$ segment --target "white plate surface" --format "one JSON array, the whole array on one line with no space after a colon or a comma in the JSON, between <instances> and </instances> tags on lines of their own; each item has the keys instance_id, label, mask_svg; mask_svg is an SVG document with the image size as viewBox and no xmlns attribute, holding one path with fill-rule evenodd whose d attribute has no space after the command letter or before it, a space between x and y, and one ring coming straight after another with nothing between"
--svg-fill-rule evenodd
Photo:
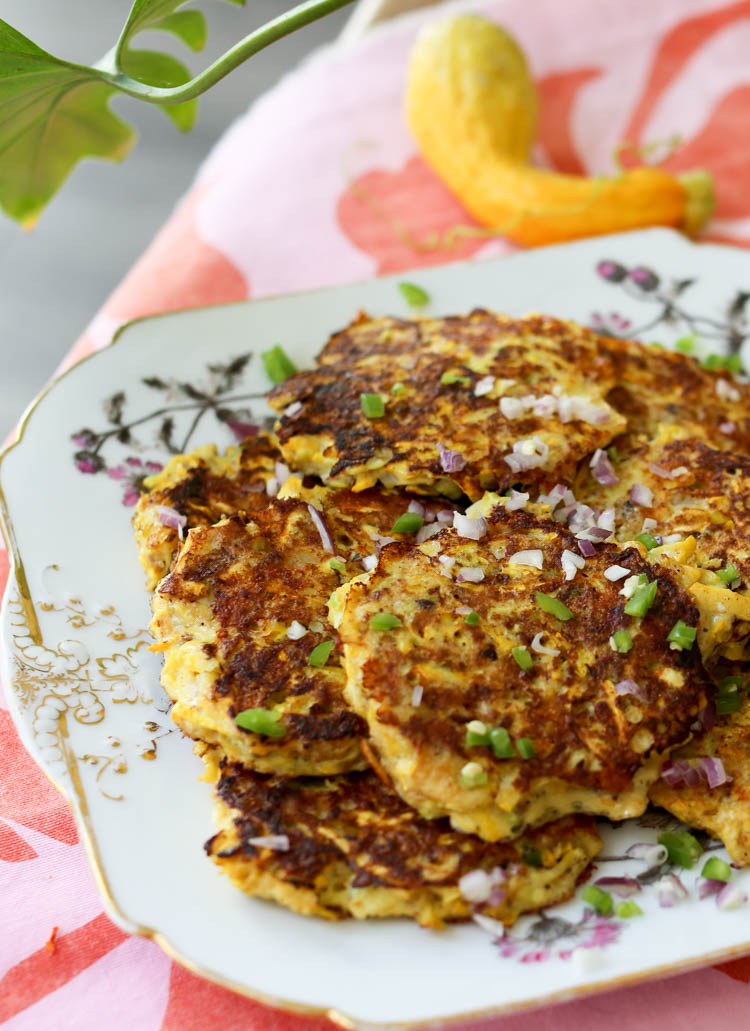
<instances>
[{"instance_id":1,"label":"white plate surface","mask_svg":"<svg viewBox=\"0 0 750 1031\"><path fill-rule=\"evenodd\" d=\"M517 314L537 310L666 345L696 333L707 351L745 348L750 256L737 249L689 244L671 231L651 230L528 252L501 259L464 263L313 293L162 316L134 323L109 347L64 375L29 412L19 443L7 452L0 467L0 503L13 568L2 611L3 677L19 732L34 758L71 801L111 916L129 931L151 934L172 954L199 972L278 1005L320 1012L359 1026L429 1022L499 1012L621 984L750 951L750 910L722 912L694 892L697 870L682 875L691 898L668 911L659 908L651 885L638 898L646 917L628 922L587 917L580 896L542 917L525 918L502 943L472 924L430 933L404 921L326 923L242 897L203 855L202 843L212 832L209 788L197 780L201 767L188 741L173 729L159 681L160 658L147 650L148 601L130 529L133 480L168 457L167 437L177 446L235 442L232 426L269 415L264 402L247 398L268 388L258 355L279 342L301 367L307 366L328 335L365 308L374 315L410 313L396 283L411 279L430 292L429 314L463 313L478 305ZM613 830L603 825L606 856L619 856L632 841L655 840L663 822L651 816ZM600 872L639 874L645 865L635 859L600 863ZM250 352L253 357L228 377L219 368ZM750 872L736 875L750 892Z\"/></svg>"}]
</instances>

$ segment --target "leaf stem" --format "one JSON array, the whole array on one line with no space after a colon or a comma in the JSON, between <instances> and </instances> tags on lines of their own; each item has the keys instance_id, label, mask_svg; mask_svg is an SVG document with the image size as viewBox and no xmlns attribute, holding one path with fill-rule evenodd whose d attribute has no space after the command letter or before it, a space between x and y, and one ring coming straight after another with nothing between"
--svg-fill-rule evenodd
<instances>
[{"instance_id":1,"label":"leaf stem","mask_svg":"<svg viewBox=\"0 0 750 1031\"><path fill-rule=\"evenodd\" d=\"M353 0L307 0L253 31L200 73L183 85L169 88L150 86L131 78L118 69L118 47L113 48L96 66L99 75L123 93L150 103L165 105L177 104L194 99L213 86L254 54L287 35L353 2Z\"/></svg>"}]
</instances>

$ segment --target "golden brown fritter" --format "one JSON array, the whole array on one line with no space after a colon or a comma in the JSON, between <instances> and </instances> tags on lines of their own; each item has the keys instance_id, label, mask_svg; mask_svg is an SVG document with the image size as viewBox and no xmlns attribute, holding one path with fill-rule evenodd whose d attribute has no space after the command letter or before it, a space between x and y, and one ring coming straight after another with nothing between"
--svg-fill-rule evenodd
<instances>
[{"instance_id":1,"label":"golden brown fritter","mask_svg":"<svg viewBox=\"0 0 750 1031\"><path fill-rule=\"evenodd\" d=\"M408 507L410 497L378 491L334 492L320 488L307 492L296 482L303 499L274 499L251 517L235 516L216 525L192 529L169 575L161 582L153 598L152 633L166 656L161 683L175 703L172 718L191 737L221 745L229 756L262 771L289 774L331 774L366 766L360 746L365 724L349 710L342 696L344 675L335 651L322 666L308 664L314 648L336 638L327 618L327 597L344 581L364 569L358 556L376 553L376 535L386 536ZM281 737L268 737L236 726L237 713L260 708L280 713ZM306 498L314 499L336 552L327 550Z\"/></svg>"},{"instance_id":2,"label":"golden brown fritter","mask_svg":"<svg viewBox=\"0 0 750 1031\"><path fill-rule=\"evenodd\" d=\"M345 330L334 335L318 357L316 368L290 378L272 392L268 402L280 412L296 401L301 407L292 415L284 414L276 427L280 447L291 468L358 491L378 483L457 497L462 491L476 501L485 489L503 490L514 483L552 482L572 474L577 460L622 432L626 422L602 400L615 383L611 361L601 353L597 336L580 326L541 315L515 319L479 310L467 316L438 319L361 318ZM362 394L380 395L386 403L383 417L367 418L362 408Z\"/></svg>"},{"instance_id":3,"label":"golden brown fritter","mask_svg":"<svg viewBox=\"0 0 750 1031\"><path fill-rule=\"evenodd\" d=\"M274 900L299 913L330 918L411 917L424 926L440 928L448 921L467 920L475 909L510 925L521 914L568 899L602 844L592 819L577 815L549 824L512 843L490 844L452 830L447 821L425 821L370 771L328 779L283 779L257 774L208 754L207 761L212 779L217 779L217 822L221 829L206 845L207 852L240 889L251 895ZM471 902L463 895L458 881L472 871L483 871L493 879L493 894L482 904Z\"/></svg>"},{"instance_id":4,"label":"golden brown fritter","mask_svg":"<svg viewBox=\"0 0 750 1031\"><path fill-rule=\"evenodd\" d=\"M616 385L607 395L608 402L628 419L628 436L648 440L657 434L659 423L673 424L703 440L712 447L750 454L750 387L725 370L711 371L703 368L695 358L662 348L631 341L600 337L600 353L609 359L614 367Z\"/></svg>"},{"instance_id":5,"label":"golden brown fritter","mask_svg":"<svg viewBox=\"0 0 750 1031\"><path fill-rule=\"evenodd\" d=\"M720 654L739 659L745 654L750 627L750 458L709 447L700 437L688 436L677 426L660 426L656 438L629 452L619 452L613 470L619 482L605 487L596 481L589 462L582 464L575 490L577 498L595 509L615 509L615 537L622 542L633 539L644 530L644 519L650 536L666 546L653 552L658 561L668 561L692 595L701 612L700 646L705 662ZM648 505L632 503L631 493L645 487ZM736 579L724 582L717 574L733 565L737 571Z\"/></svg>"},{"instance_id":6,"label":"golden brown fritter","mask_svg":"<svg viewBox=\"0 0 750 1031\"><path fill-rule=\"evenodd\" d=\"M267 434L259 434L220 455L215 445L207 445L186 454L174 456L162 471L146 480L144 485L149 489L140 498L133 517L133 525L142 565L146 573L147 589L152 590L169 569L174 554L180 545L182 537L177 529L162 522L159 515L160 507L173 510L187 519L183 533L196 526L210 525L238 511L255 512L265 507L269 499L265 485L274 475L275 463L282 457Z\"/></svg>"},{"instance_id":7,"label":"golden brown fritter","mask_svg":"<svg viewBox=\"0 0 750 1031\"><path fill-rule=\"evenodd\" d=\"M448 529L416 550L403 543L386 546L374 571L339 590L330 607L344 649L347 699L368 724L373 745L400 795L428 818L449 815L455 828L496 841L576 810L622 819L642 813L665 754L690 737L690 727L705 702L705 680L698 649L673 650L666 638L679 619L694 627L699 619L695 606L666 569L648 563L636 549L603 544L568 581L561 567L564 551L578 554L574 536L558 524L527 511L508 512L502 503L488 512L485 535L475 542ZM658 585L652 607L642 619L625 613L627 580L611 582L603 573L616 564ZM472 720L508 733L513 757L499 759L491 746L466 744ZM626 653L615 650L610 639L619 629L629 632L633 647ZM370 620L382 613L395 615L402 625L386 630L374 628ZM564 604L563 620L543 609L550 602L540 594ZM469 611L477 614L476 626L466 622ZM525 562L542 561L542 570ZM540 644L554 655L535 651ZM460 582L467 575L480 582Z\"/></svg>"},{"instance_id":8,"label":"golden brown fritter","mask_svg":"<svg viewBox=\"0 0 750 1031\"><path fill-rule=\"evenodd\" d=\"M722 841L726 847L733 862L743 866L750 865L750 702L745 691L741 690L743 702L740 711L717 717L713 728L700 733L687 745L675 752L672 758L679 763L698 761L707 758L721 761L725 772L732 780L710 789L704 774L698 777L699 783L692 785L669 786L662 778L652 786L650 795L653 802L667 810L690 826L703 829Z\"/></svg>"}]
</instances>

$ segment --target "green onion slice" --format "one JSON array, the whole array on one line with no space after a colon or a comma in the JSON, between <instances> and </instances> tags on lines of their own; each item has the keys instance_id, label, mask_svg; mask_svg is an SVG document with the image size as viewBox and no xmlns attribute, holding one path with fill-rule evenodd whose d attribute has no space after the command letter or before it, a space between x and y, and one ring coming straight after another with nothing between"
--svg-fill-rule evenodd
<instances>
[{"instance_id":1,"label":"green onion slice","mask_svg":"<svg viewBox=\"0 0 750 1031\"><path fill-rule=\"evenodd\" d=\"M474 626L478 625L480 621L480 617L476 611L472 611L466 615L465 619L465 623L470 626Z\"/></svg>"},{"instance_id":2,"label":"green onion slice","mask_svg":"<svg viewBox=\"0 0 750 1031\"><path fill-rule=\"evenodd\" d=\"M613 900L611 894L594 885L586 885L582 892L582 896L583 900L593 907L598 914L604 916L611 916L614 910Z\"/></svg>"},{"instance_id":3,"label":"green onion slice","mask_svg":"<svg viewBox=\"0 0 750 1031\"><path fill-rule=\"evenodd\" d=\"M399 396L406 393L406 388L405 384L399 382L394 384L391 388L391 394L395 396Z\"/></svg>"},{"instance_id":4,"label":"green onion slice","mask_svg":"<svg viewBox=\"0 0 750 1031\"><path fill-rule=\"evenodd\" d=\"M512 649L512 657L521 669L525 672L527 672L531 670L533 666L533 659L527 648L524 646L519 646Z\"/></svg>"},{"instance_id":5,"label":"green onion slice","mask_svg":"<svg viewBox=\"0 0 750 1031\"><path fill-rule=\"evenodd\" d=\"M488 727L483 721L477 720L472 720L467 725L465 743L467 747L490 746L490 732Z\"/></svg>"},{"instance_id":6,"label":"green onion slice","mask_svg":"<svg viewBox=\"0 0 750 1031\"><path fill-rule=\"evenodd\" d=\"M696 337L690 334L689 336L685 336L676 341L674 345L675 350L685 354L691 354L694 352L696 344Z\"/></svg>"},{"instance_id":7,"label":"green onion slice","mask_svg":"<svg viewBox=\"0 0 750 1031\"><path fill-rule=\"evenodd\" d=\"M716 574L722 581L728 585L732 583L739 578L739 572L733 563L729 563L722 569L717 571Z\"/></svg>"},{"instance_id":8,"label":"green onion slice","mask_svg":"<svg viewBox=\"0 0 750 1031\"><path fill-rule=\"evenodd\" d=\"M655 599L658 585L658 581L655 580L651 582L637 587L633 594L626 604L624 610L626 614L640 618L643 618L652 606Z\"/></svg>"},{"instance_id":9,"label":"green onion slice","mask_svg":"<svg viewBox=\"0 0 750 1031\"><path fill-rule=\"evenodd\" d=\"M309 665L315 667L321 667L325 666L330 656L334 646L334 640L328 640L322 642L315 647L310 654L308 660Z\"/></svg>"},{"instance_id":10,"label":"green onion slice","mask_svg":"<svg viewBox=\"0 0 750 1031\"><path fill-rule=\"evenodd\" d=\"M658 843L663 845L667 850L669 862L687 869L692 869L696 861L703 853L703 849L694 836L687 832L665 831L658 838Z\"/></svg>"},{"instance_id":11,"label":"green onion slice","mask_svg":"<svg viewBox=\"0 0 750 1031\"><path fill-rule=\"evenodd\" d=\"M280 345L276 345L267 352L262 352L261 357L265 371L272 383L278 385L297 373L298 369L288 356Z\"/></svg>"},{"instance_id":12,"label":"green onion slice","mask_svg":"<svg viewBox=\"0 0 750 1031\"><path fill-rule=\"evenodd\" d=\"M335 557L329 560L329 567L333 570L342 574L346 574L346 563L340 558Z\"/></svg>"},{"instance_id":13,"label":"green onion slice","mask_svg":"<svg viewBox=\"0 0 750 1031\"><path fill-rule=\"evenodd\" d=\"M409 282L399 282L398 288L405 300L412 307L421 307L429 303L430 299L429 295L424 289L417 285Z\"/></svg>"},{"instance_id":14,"label":"green onion slice","mask_svg":"<svg viewBox=\"0 0 750 1031\"><path fill-rule=\"evenodd\" d=\"M521 844L521 853L524 864L536 868L541 868L543 865L543 858L541 850L537 847Z\"/></svg>"},{"instance_id":15,"label":"green onion slice","mask_svg":"<svg viewBox=\"0 0 750 1031\"><path fill-rule=\"evenodd\" d=\"M536 754L532 741L528 738L520 738L517 742L517 747L520 757L527 760L534 758Z\"/></svg>"},{"instance_id":16,"label":"green onion slice","mask_svg":"<svg viewBox=\"0 0 750 1031\"><path fill-rule=\"evenodd\" d=\"M280 738L285 736L285 727L280 725L281 713L274 710L268 710L261 708L243 710L235 718L235 723L241 728L267 737Z\"/></svg>"},{"instance_id":17,"label":"green onion slice","mask_svg":"<svg viewBox=\"0 0 750 1031\"><path fill-rule=\"evenodd\" d=\"M385 405L381 395L372 393L364 393L360 395L362 411L367 418L379 418L384 416L385 412Z\"/></svg>"},{"instance_id":18,"label":"green onion slice","mask_svg":"<svg viewBox=\"0 0 750 1031\"><path fill-rule=\"evenodd\" d=\"M540 609L553 615L561 621L566 621L573 618L574 613L555 597L541 592L536 592L536 603Z\"/></svg>"},{"instance_id":19,"label":"green onion slice","mask_svg":"<svg viewBox=\"0 0 750 1031\"><path fill-rule=\"evenodd\" d=\"M696 627L691 627L686 624L682 620L678 620L668 635L667 640L679 650L690 650L695 642L697 631Z\"/></svg>"},{"instance_id":20,"label":"green onion slice","mask_svg":"<svg viewBox=\"0 0 750 1031\"><path fill-rule=\"evenodd\" d=\"M739 711L742 707L742 700L739 693L718 694L715 700L715 706L717 715L727 715Z\"/></svg>"},{"instance_id":21,"label":"green onion slice","mask_svg":"<svg viewBox=\"0 0 750 1031\"><path fill-rule=\"evenodd\" d=\"M643 533L636 535L635 539L643 544L645 548L649 551L658 546L658 541L649 533L644 531Z\"/></svg>"},{"instance_id":22,"label":"green onion slice","mask_svg":"<svg viewBox=\"0 0 750 1031\"><path fill-rule=\"evenodd\" d=\"M419 514L412 512L405 512L396 520L390 532L405 534L412 534L417 532L424 524L424 518Z\"/></svg>"},{"instance_id":23,"label":"green onion slice","mask_svg":"<svg viewBox=\"0 0 750 1031\"><path fill-rule=\"evenodd\" d=\"M486 771L476 761L472 761L465 764L461 771L461 783L464 788L472 788L485 785L488 781L488 776Z\"/></svg>"},{"instance_id":24,"label":"green onion slice","mask_svg":"<svg viewBox=\"0 0 750 1031\"><path fill-rule=\"evenodd\" d=\"M393 614L384 612L374 615L370 620L370 628L377 630L388 630L403 626L401 619Z\"/></svg>"},{"instance_id":25,"label":"green onion slice","mask_svg":"<svg viewBox=\"0 0 750 1031\"><path fill-rule=\"evenodd\" d=\"M615 906L615 911L617 916L624 919L643 915L643 911L634 900L630 900L618 902Z\"/></svg>"},{"instance_id":26,"label":"green onion slice","mask_svg":"<svg viewBox=\"0 0 750 1031\"><path fill-rule=\"evenodd\" d=\"M467 376L451 372L444 372L441 377L441 385L449 385L460 384L467 387L471 385L471 378Z\"/></svg>"},{"instance_id":27,"label":"green onion slice","mask_svg":"<svg viewBox=\"0 0 750 1031\"><path fill-rule=\"evenodd\" d=\"M496 727L490 733L490 743L496 757L501 759L514 757L515 751L508 731L502 727Z\"/></svg>"},{"instance_id":28,"label":"green onion slice","mask_svg":"<svg viewBox=\"0 0 750 1031\"><path fill-rule=\"evenodd\" d=\"M701 872L701 877L716 881L728 882L731 878L731 867L724 861L718 857L714 856L709 858L706 862Z\"/></svg>"},{"instance_id":29,"label":"green onion slice","mask_svg":"<svg viewBox=\"0 0 750 1031\"><path fill-rule=\"evenodd\" d=\"M633 646L633 641L631 635L627 630L622 629L617 631L612 635L611 640L616 651L623 654L629 653Z\"/></svg>"}]
</instances>

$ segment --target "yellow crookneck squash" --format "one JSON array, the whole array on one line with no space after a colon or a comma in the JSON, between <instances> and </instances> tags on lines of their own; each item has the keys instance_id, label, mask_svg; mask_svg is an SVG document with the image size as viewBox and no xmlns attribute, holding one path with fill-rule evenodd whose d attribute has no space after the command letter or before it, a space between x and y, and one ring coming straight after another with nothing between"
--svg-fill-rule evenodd
<instances>
[{"instance_id":1,"label":"yellow crookneck squash","mask_svg":"<svg viewBox=\"0 0 750 1031\"><path fill-rule=\"evenodd\" d=\"M676 177L656 167L639 167L608 178L561 174L530 166L529 157L537 132L537 96L523 52L514 40L499 26L476 15L462 15L429 25L418 38L411 55L406 88L406 118L425 160L479 222L523 246L534 246L653 225L672 226L692 236L697 234L711 215L714 206L713 185L710 174L699 169Z\"/></svg>"}]
</instances>

